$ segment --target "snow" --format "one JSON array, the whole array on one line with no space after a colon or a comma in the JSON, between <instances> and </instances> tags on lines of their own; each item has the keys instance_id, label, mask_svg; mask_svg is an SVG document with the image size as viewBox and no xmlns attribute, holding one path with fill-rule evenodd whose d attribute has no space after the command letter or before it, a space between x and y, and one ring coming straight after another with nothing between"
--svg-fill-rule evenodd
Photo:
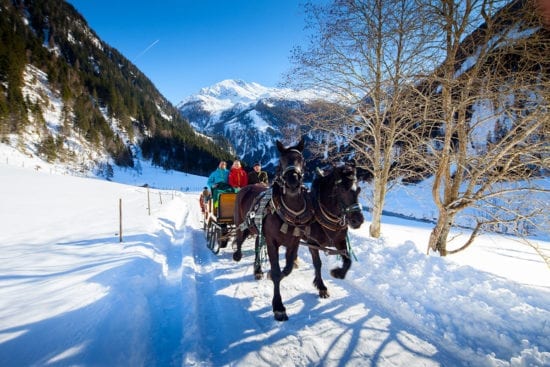
<instances>
[{"instance_id":1,"label":"snow","mask_svg":"<svg viewBox=\"0 0 550 367\"><path fill-rule=\"evenodd\" d=\"M263 133L264 133L271 127L259 114L256 110L253 110L247 115L252 119L254 128L259 131Z\"/></svg>"},{"instance_id":2,"label":"snow","mask_svg":"<svg viewBox=\"0 0 550 367\"><path fill-rule=\"evenodd\" d=\"M330 99L330 93L317 90L295 90L288 88L278 88L266 87L254 82L247 82L240 80L227 79L208 87L201 89L197 94L189 96L176 106L180 109L185 108L186 104L194 102L200 102L203 109L215 115L219 115L226 109L240 107L244 110L249 106L255 104L260 100L279 99L299 100L306 101L313 100L321 98Z\"/></svg>"},{"instance_id":3,"label":"snow","mask_svg":"<svg viewBox=\"0 0 550 367\"><path fill-rule=\"evenodd\" d=\"M335 256L323 256L323 276L332 297L321 300L312 284L313 271L308 250L300 248L299 265L280 285L290 321L281 323L274 320L271 309L272 283L267 279L254 281L252 240L245 241L243 261L235 263L229 247L216 255L207 250L198 201L199 192L207 178L163 171L141 162L141 174L116 170L112 182L90 177L74 177L58 166L52 166L0 144L0 234L0 366L277 366L550 366L550 270L535 250L512 237L489 235L481 237L466 252L445 258L425 252L431 224L384 216L381 239L368 237L369 215L360 229L349 232L356 259L345 280L332 279L328 272L340 262ZM550 242L534 239L537 246L548 251ZM122 234L118 231L122 212Z\"/></svg>"}]
</instances>

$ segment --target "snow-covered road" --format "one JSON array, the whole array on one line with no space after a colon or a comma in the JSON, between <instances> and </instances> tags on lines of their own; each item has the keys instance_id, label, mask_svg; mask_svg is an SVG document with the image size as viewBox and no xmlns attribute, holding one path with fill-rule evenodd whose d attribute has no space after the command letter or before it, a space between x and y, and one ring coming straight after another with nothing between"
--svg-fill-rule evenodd
<instances>
[{"instance_id":1,"label":"snow-covered road","mask_svg":"<svg viewBox=\"0 0 550 367\"><path fill-rule=\"evenodd\" d=\"M351 232L351 240L357 259L345 280L330 279L329 272L339 261L336 256L323 256L323 275L332 297L321 300L312 282L313 270L307 248L299 249L299 267L280 284L290 321L275 322L271 310L272 282L267 279L256 281L253 276L253 241L245 242L242 262L233 262L231 248L222 249L217 256L207 249L198 203L198 194L154 190L150 217L147 213L146 189L99 180L49 174L0 164L2 214L0 225L0 366L344 366L541 366L550 365L550 275L547 267L532 250L513 239L482 237L469 253L472 259L487 257L493 270L502 261L502 271L497 273L453 260L424 254L430 225L385 217L383 239L368 238L368 223ZM123 243L118 242L118 199L123 202ZM520 278L509 277L516 271Z\"/></svg>"}]
</instances>

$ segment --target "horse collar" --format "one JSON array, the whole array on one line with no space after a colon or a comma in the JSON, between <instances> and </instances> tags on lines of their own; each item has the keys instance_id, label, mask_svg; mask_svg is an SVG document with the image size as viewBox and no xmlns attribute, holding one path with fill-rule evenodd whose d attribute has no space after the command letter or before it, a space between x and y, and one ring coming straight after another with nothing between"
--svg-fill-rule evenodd
<instances>
[{"instance_id":1,"label":"horse collar","mask_svg":"<svg viewBox=\"0 0 550 367\"><path fill-rule=\"evenodd\" d=\"M305 225L309 224L314 217L314 211L311 204L307 194L303 194L304 188L301 188L302 192L303 207L298 211L296 211L288 207L284 200L284 195L273 195L271 199L273 209L284 223L297 227L305 226Z\"/></svg>"},{"instance_id":2,"label":"horse collar","mask_svg":"<svg viewBox=\"0 0 550 367\"><path fill-rule=\"evenodd\" d=\"M333 214L326 210L321 202L320 197L320 191L318 191L316 200L314 201L315 207L315 218L320 225L325 228L329 230L334 231L341 230L347 226L347 219L345 214L340 217Z\"/></svg>"}]
</instances>

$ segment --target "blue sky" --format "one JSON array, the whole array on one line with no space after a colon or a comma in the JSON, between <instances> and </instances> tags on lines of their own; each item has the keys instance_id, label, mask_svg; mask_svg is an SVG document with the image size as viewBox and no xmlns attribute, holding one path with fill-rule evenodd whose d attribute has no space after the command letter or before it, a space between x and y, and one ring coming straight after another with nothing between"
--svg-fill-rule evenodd
<instances>
[{"instance_id":1,"label":"blue sky","mask_svg":"<svg viewBox=\"0 0 550 367\"><path fill-rule=\"evenodd\" d=\"M172 103L176 104L189 95L197 93L200 88L212 85L225 79L239 79L249 82L256 82L269 87L275 87L282 80L282 74L290 69L289 59L293 46L307 42L304 8L301 0L164 0L160 1L140 0L127 1L109 0L69 0L102 40L118 50L138 67Z\"/></svg>"}]
</instances>

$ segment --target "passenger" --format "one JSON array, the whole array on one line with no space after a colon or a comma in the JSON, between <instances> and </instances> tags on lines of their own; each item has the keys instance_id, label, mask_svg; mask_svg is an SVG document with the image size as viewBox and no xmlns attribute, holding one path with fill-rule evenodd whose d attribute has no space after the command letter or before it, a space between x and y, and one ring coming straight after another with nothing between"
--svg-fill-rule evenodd
<instances>
[{"instance_id":1,"label":"passenger","mask_svg":"<svg viewBox=\"0 0 550 367\"><path fill-rule=\"evenodd\" d=\"M209 186L212 193L213 199L214 208L216 209L218 206L220 192L232 192L231 188L228 182L229 170L227 170L225 161L220 161L220 162L216 170L211 173L207 181L207 185Z\"/></svg>"},{"instance_id":2,"label":"passenger","mask_svg":"<svg viewBox=\"0 0 550 367\"><path fill-rule=\"evenodd\" d=\"M232 165L228 178L229 185L234 188L235 192L238 192L240 189L248 184L248 177L246 171L242 168L239 160L235 160Z\"/></svg>"},{"instance_id":3,"label":"passenger","mask_svg":"<svg viewBox=\"0 0 550 367\"><path fill-rule=\"evenodd\" d=\"M253 184L260 183L266 185L264 186L268 186L268 176L266 172L261 170L261 165L259 162L255 163L253 167L253 171L249 172L248 175L248 185Z\"/></svg>"},{"instance_id":4,"label":"passenger","mask_svg":"<svg viewBox=\"0 0 550 367\"><path fill-rule=\"evenodd\" d=\"M201 210L202 213L206 215L208 213L208 209L209 203L212 197L208 187L205 186L202 191L199 199Z\"/></svg>"}]
</instances>

